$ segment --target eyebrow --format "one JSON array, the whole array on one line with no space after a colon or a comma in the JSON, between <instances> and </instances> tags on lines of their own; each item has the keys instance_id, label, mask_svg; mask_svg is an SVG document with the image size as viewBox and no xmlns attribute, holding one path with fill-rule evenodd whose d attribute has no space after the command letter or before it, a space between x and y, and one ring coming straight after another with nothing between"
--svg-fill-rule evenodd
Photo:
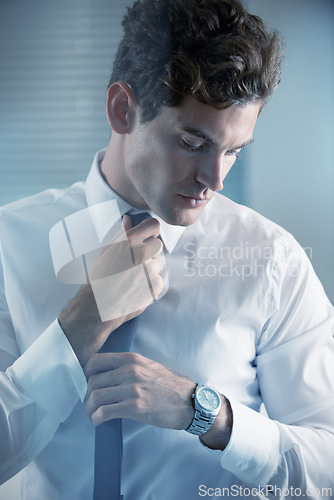
<instances>
[{"instance_id":1,"label":"eyebrow","mask_svg":"<svg viewBox=\"0 0 334 500\"><path fill-rule=\"evenodd\" d=\"M180 127L181 130L204 140L219 149L221 148L220 144L212 137L207 135L200 130L189 127ZM252 137L251 139L245 142L239 146L231 148L231 150L235 150L244 148L255 141Z\"/></svg>"}]
</instances>

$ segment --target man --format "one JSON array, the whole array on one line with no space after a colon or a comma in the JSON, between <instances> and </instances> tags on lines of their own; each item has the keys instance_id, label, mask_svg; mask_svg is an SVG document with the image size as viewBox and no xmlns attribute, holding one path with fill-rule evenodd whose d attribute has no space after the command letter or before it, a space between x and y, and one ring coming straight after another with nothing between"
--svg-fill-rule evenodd
<instances>
[{"instance_id":1,"label":"man","mask_svg":"<svg viewBox=\"0 0 334 500\"><path fill-rule=\"evenodd\" d=\"M62 192L52 190L3 208L1 215L1 397L0 416L2 436L0 475L4 481L23 468L23 498L90 499L94 489L94 428L121 418L122 457L106 438L113 454L95 469L115 469L117 460L121 461L120 490L125 499L191 500L203 496L333 497L334 485L333 310L305 255L291 235L246 207L240 206L215 193L223 188L223 182L241 149L251 143L257 117L279 82L281 50L277 35L267 33L260 19L248 14L236 0L144 0L133 5L124 21L124 36L120 44L108 90L107 113L112 132L109 148L98 153L86 183L79 183ZM128 352L99 352L105 345L122 340L128 325L137 325ZM151 217L136 225L130 216L148 212ZM116 498L107 485L102 487L106 498ZM263 401L270 418L258 412ZM124 229L117 223L122 216Z\"/></svg>"}]
</instances>

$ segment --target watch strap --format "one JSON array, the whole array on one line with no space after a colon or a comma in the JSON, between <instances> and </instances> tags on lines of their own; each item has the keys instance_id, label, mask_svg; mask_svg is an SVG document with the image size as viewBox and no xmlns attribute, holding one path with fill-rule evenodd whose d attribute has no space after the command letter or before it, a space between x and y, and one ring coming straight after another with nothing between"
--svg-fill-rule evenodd
<instances>
[{"instance_id":1,"label":"watch strap","mask_svg":"<svg viewBox=\"0 0 334 500\"><path fill-rule=\"evenodd\" d=\"M188 432L195 435L200 436L207 432L210 428L212 424L215 419L216 415L206 416L198 410L196 408L195 413L193 419L190 425L186 430Z\"/></svg>"},{"instance_id":2,"label":"watch strap","mask_svg":"<svg viewBox=\"0 0 334 500\"><path fill-rule=\"evenodd\" d=\"M193 419L189 427L185 430L190 433L195 435L200 436L207 432L211 427L219 411L219 407L215 412L204 411L197 408L195 402L194 409L195 411ZM197 391L204 387L203 385L200 386L196 383L195 389L192 396L192 399L195 400L196 398Z\"/></svg>"}]
</instances>

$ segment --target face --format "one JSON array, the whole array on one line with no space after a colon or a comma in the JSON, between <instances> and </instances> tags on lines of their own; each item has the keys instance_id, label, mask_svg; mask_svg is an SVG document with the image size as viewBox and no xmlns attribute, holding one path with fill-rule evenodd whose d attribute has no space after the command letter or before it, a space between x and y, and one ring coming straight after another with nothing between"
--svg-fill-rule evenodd
<instances>
[{"instance_id":1,"label":"face","mask_svg":"<svg viewBox=\"0 0 334 500\"><path fill-rule=\"evenodd\" d=\"M170 224L187 226L195 222L203 209L210 201L216 192L223 188L223 182L242 148L251 142L253 131L260 109L260 103L252 103L244 105L235 105L223 110L218 110L187 96L179 107L163 107L155 119L145 124L136 123L130 133L123 137L123 161L115 167L114 178L110 184L122 197L139 209L151 209L164 220Z\"/></svg>"}]
</instances>

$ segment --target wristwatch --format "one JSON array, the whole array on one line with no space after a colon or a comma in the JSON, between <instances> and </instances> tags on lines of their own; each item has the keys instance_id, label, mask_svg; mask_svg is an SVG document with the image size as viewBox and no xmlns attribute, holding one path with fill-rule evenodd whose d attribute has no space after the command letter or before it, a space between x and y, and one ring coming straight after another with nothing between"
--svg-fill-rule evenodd
<instances>
[{"instance_id":1,"label":"wristwatch","mask_svg":"<svg viewBox=\"0 0 334 500\"><path fill-rule=\"evenodd\" d=\"M188 432L200 436L208 431L212 425L221 408L221 398L219 393L211 387L204 385L196 386L196 389L192 397L194 401L194 405L195 411L193 419L190 425L186 430Z\"/></svg>"}]
</instances>

